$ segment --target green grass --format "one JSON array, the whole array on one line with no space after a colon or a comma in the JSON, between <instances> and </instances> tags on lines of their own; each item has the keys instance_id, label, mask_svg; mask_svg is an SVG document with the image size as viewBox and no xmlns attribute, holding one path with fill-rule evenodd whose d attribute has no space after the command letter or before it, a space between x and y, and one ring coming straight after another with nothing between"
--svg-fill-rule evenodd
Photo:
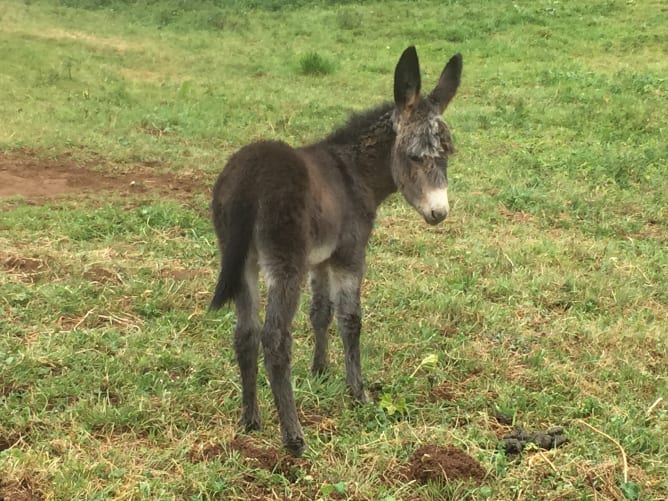
<instances>
[{"instance_id":1,"label":"green grass","mask_svg":"<svg viewBox=\"0 0 668 501\"><path fill-rule=\"evenodd\" d=\"M334 72L334 64L316 52L310 52L300 57L299 62L300 70L303 75L325 75Z\"/></svg>"},{"instance_id":2,"label":"green grass","mask_svg":"<svg viewBox=\"0 0 668 501\"><path fill-rule=\"evenodd\" d=\"M668 114L668 60L664 5L660 1L374 2L158 2L66 1L4 2L0 10L0 150L40 158L69 158L97 169L131 173L141 166L206 180L200 192L186 199L148 193L129 197L107 192L42 200L0 199L0 492L51 499L431 499L626 499L659 500L668 497L668 249L668 144L664 119ZM394 65L404 47L417 44L427 90L453 52L464 54L464 80L447 114L458 150L450 166L451 217L440 227L427 227L399 196L382 207L368 253L364 300L363 362L367 381L377 389L377 404L355 408L345 394L341 346L333 332L332 375L316 380L309 376L311 339L306 294L294 325L294 379L309 446L304 461L272 473L225 447L238 432L239 383L231 346L232 313L206 314L219 260L208 213L209 186L231 152L255 138L279 138L298 145L324 136L351 112L391 98ZM456 445L477 459L489 473L485 483L402 484L393 473L420 444ZM498 452L497 409L531 430L563 425L571 441L554 452L527 451L515 462ZM258 447L276 448L280 441L269 389L262 370L260 392L265 429L250 438ZM320 57L318 77L303 68L308 54ZM624 484L621 447L628 458L628 483ZM439 356L436 364L420 365L430 354ZM449 398L429 397L446 387Z\"/></svg>"}]
</instances>

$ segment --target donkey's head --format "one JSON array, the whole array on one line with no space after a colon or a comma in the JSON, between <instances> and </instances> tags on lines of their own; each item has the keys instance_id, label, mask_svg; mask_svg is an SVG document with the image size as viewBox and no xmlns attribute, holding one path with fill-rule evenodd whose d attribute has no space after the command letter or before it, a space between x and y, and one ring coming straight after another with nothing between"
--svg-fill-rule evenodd
<instances>
[{"instance_id":1,"label":"donkey's head","mask_svg":"<svg viewBox=\"0 0 668 501\"><path fill-rule=\"evenodd\" d=\"M421 97L420 92L421 83L418 57L414 47L409 47L403 53L395 69L394 92L396 106L393 116L393 124L396 135L391 158L391 168L393 179L399 190L410 204L421 214L427 223L436 224L445 219L449 211L447 169L448 156L453 150L450 132L441 115L455 94L460 82L462 67L462 56L458 54L452 57L445 67L436 86L427 97Z\"/></svg>"}]
</instances>

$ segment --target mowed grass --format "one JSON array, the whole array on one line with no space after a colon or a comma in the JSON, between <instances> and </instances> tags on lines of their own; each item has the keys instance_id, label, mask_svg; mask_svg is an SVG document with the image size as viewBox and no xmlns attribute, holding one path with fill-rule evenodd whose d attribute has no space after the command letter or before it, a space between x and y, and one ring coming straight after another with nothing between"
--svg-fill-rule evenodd
<instances>
[{"instance_id":1,"label":"mowed grass","mask_svg":"<svg viewBox=\"0 0 668 501\"><path fill-rule=\"evenodd\" d=\"M144 3L64 1L4 2L0 10L0 147L6 152L77 160L93 169L129 173L148 168L211 180L187 200L149 193L128 197L109 192L33 200L16 197L0 201L0 492L8 499L457 499L659 500L668 498L668 139L668 38L665 31L666 7L659 1L374 2L359 4L340 2L168 2ZM255 138L279 138L296 145L321 138L352 112L391 98L395 60L409 43L417 45L427 90L453 52L464 54L464 81L446 116L458 148L450 168L451 216L441 226L430 228L397 196L382 207L369 249L364 287L363 367L377 403L355 407L345 393L341 346L332 328L332 372L326 379L313 379L309 373L312 342L305 293L294 327L294 383L309 446L303 461L269 471L228 446L238 432L240 390L231 342L233 312L206 313L217 270L217 249L207 210L210 185L231 152ZM419 444L455 445L477 459L488 472L485 482L407 483L397 473ZM519 458L507 458L498 447L499 437L511 430L494 419L499 411L531 431L564 425L569 442L555 451L527 448ZM261 367L260 394L265 430L248 438L256 447L274 450L281 442L268 384Z\"/></svg>"}]
</instances>

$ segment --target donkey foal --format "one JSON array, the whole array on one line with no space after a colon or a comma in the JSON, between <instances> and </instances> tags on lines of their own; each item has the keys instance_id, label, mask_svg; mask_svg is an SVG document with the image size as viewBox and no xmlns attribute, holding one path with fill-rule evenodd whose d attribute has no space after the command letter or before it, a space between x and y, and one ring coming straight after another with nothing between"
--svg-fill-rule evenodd
<instances>
[{"instance_id":1,"label":"donkey foal","mask_svg":"<svg viewBox=\"0 0 668 501\"><path fill-rule=\"evenodd\" d=\"M233 299L238 317L233 340L242 382L242 423L247 430L260 429L260 414L256 395L257 369L260 341L264 352L264 362L278 413L284 446L296 457L306 448L291 386L291 324L297 308L301 285L308 271L312 296L310 318L316 337L311 372L320 374L328 368L328 328L335 313L345 352L346 382L353 397L362 403L367 401L362 379L359 344L361 320L360 289L365 263L365 251L378 205L397 189L428 224L439 224L449 212L447 189L447 159L453 150L450 132L441 115L459 88L463 58L457 53L446 65L435 88L424 98L420 93L421 79L416 49L410 46L401 56L394 73L394 101L350 118L349 123L318 143L298 148L274 140L250 143L232 156L215 183L212 202L213 220L222 255L221 270L210 309L216 309ZM260 270L267 282L268 295L264 325L259 320L258 278Z\"/></svg>"}]
</instances>

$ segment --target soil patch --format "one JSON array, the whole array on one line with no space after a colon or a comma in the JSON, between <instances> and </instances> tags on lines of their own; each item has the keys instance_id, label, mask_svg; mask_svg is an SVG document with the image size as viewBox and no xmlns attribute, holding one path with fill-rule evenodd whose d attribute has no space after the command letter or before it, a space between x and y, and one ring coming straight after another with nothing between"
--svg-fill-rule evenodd
<instances>
[{"instance_id":1,"label":"soil patch","mask_svg":"<svg viewBox=\"0 0 668 501\"><path fill-rule=\"evenodd\" d=\"M306 460L286 455L273 448L260 447L254 444L249 438L243 437L237 437L230 441L227 445L229 449L237 451L242 457L246 458L261 468L283 475L289 482L296 482L302 475L303 471L308 472L310 465Z\"/></svg>"},{"instance_id":2,"label":"soil patch","mask_svg":"<svg viewBox=\"0 0 668 501\"><path fill-rule=\"evenodd\" d=\"M533 221L533 216L527 212L521 211L514 211L509 209L502 205L499 208L499 212L510 221L514 223L520 224Z\"/></svg>"},{"instance_id":3,"label":"soil patch","mask_svg":"<svg viewBox=\"0 0 668 501\"><path fill-rule=\"evenodd\" d=\"M2 264L6 269L20 271L18 272L32 273L44 268L45 264L43 260L39 259L16 256L9 256L2 259Z\"/></svg>"},{"instance_id":4,"label":"soil patch","mask_svg":"<svg viewBox=\"0 0 668 501\"><path fill-rule=\"evenodd\" d=\"M485 479L485 471L479 462L461 450L453 446L443 447L432 445L426 445L418 448L404 467L404 476L409 480L414 480L418 483L423 484L430 482L443 483L462 480L472 480L479 484Z\"/></svg>"},{"instance_id":5,"label":"soil patch","mask_svg":"<svg viewBox=\"0 0 668 501\"><path fill-rule=\"evenodd\" d=\"M194 445L190 450L188 454L188 458L190 462L194 463L207 462L216 458L224 456L224 449L222 445L218 443L207 442Z\"/></svg>"},{"instance_id":6,"label":"soil patch","mask_svg":"<svg viewBox=\"0 0 668 501\"><path fill-rule=\"evenodd\" d=\"M0 436L0 452L1 452L8 449L12 447L17 443L19 439L14 437L4 437Z\"/></svg>"},{"instance_id":7,"label":"soil patch","mask_svg":"<svg viewBox=\"0 0 668 501\"><path fill-rule=\"evenodd\" d=\"M249 459L254 463L261 468L273 471L280 462L281 458L279 451L274 448L260 447L254 444L250 439L243 437L236 437L227 444L229 449L237 452L243 457Z\"/></svg>"},{"instance_id":8,"label":"soil patch","mask_svg":"<svg viewBox=\"0 0 668 501\"><path fill-rule=\"evenodd\" d=\"M190 172L188 176L157 172L150 164L140 164L128 167L123 166L124 172L120 172L106 161L101 159L83 161L74 159L69 153L52 158L41 158L33 151L22 149L9 152L0 152L0 198L15 196L22 196L33 202L38 202L43 199L60 195L112 191L124 195L151 192L167 193L177 197L189 196L193 193L207 191L207 181L203 174ZM102 167L108 170L98 170Z\"/></svg>"},{"instance_id":9,"label":"soil patch","mask_svg":"<svg viewBox=\"0 0 668 501\"><path fill-rule=\"evenodd\" d=\"M119 285L124 284L118 273L115 272L103 267L99 266L93 266L83 273L83 276L92 282L102 284L109 283L107 284Z\"/></svg>"},{"instance_id":10,"label":"soil patch","mask_svg":"<svg viewBox=\"0 0 668 501\"><path fill-rule=\"evenodd\" d=\"M4 482L0 481L0 501L34 501L43 500L44 496L39 491L30 481L25 479L20 482Z\"/></svg>"},{"instance_id":11,"label":"soil patch","mask_svg":"<svg viewBox=\"0 0 668 501\"><path fill-rule=\"evenodd\" d=\"M452 385L448 382L444 382L432 388L430 392L428 397L430 402L435 403L441 401L452 401L456 399L455 391Z\"/></svg>"},{"instance_id":12,"label":"soil patch","mask_svg":"<svg viewBox=\"0 0 668 501\"><path fill-rule=\"evenodd\" d=\"M317 429L320 433L333 434L337 429L337 424L335 420L329 417L324 416L312 410L299 409L299 416L302 425L311 429Z\"/></svg>"},{"instance_id":13,"label":"soil patch","mask_svg":"<svg viewBox=\"0 0 668 501\"><path fill-rule=\"evenodd\" d=\"M165 279L170 279L176 281L188 281L204 273L204 271L200 269L169 268L162 268L158 273L159 277Z\"/></svg>"},{"instance_id":14,"label":"soil patch","mask_svg":"<svg viewBox=\"0 0 668 501\"><path fill-rule=\"evenodd\" d=\"M35 283L42 273L48 269L46 262L42 259L10 255L6 255L0 252L0 269L3 269L12 274L17 276L21 280L28 283Z\"/></svg>"},{"instance_id":15,"label":"soil patch","mask_svg":"<svg viewBox=\"0 0 668 501\"><path fill-rule=\"evenodd\" d=\"M208 443L193 447L189 454L190 461L194 463L208 461L218 458L227 459L234 450L252 466L282 475L291 482L295 482L306 472L310 471L310 464L305 460L287 455L274 448L256 445L250 438L238 436L228 442L224 445L219 443Z\"/></svg>"}]
</instances>

